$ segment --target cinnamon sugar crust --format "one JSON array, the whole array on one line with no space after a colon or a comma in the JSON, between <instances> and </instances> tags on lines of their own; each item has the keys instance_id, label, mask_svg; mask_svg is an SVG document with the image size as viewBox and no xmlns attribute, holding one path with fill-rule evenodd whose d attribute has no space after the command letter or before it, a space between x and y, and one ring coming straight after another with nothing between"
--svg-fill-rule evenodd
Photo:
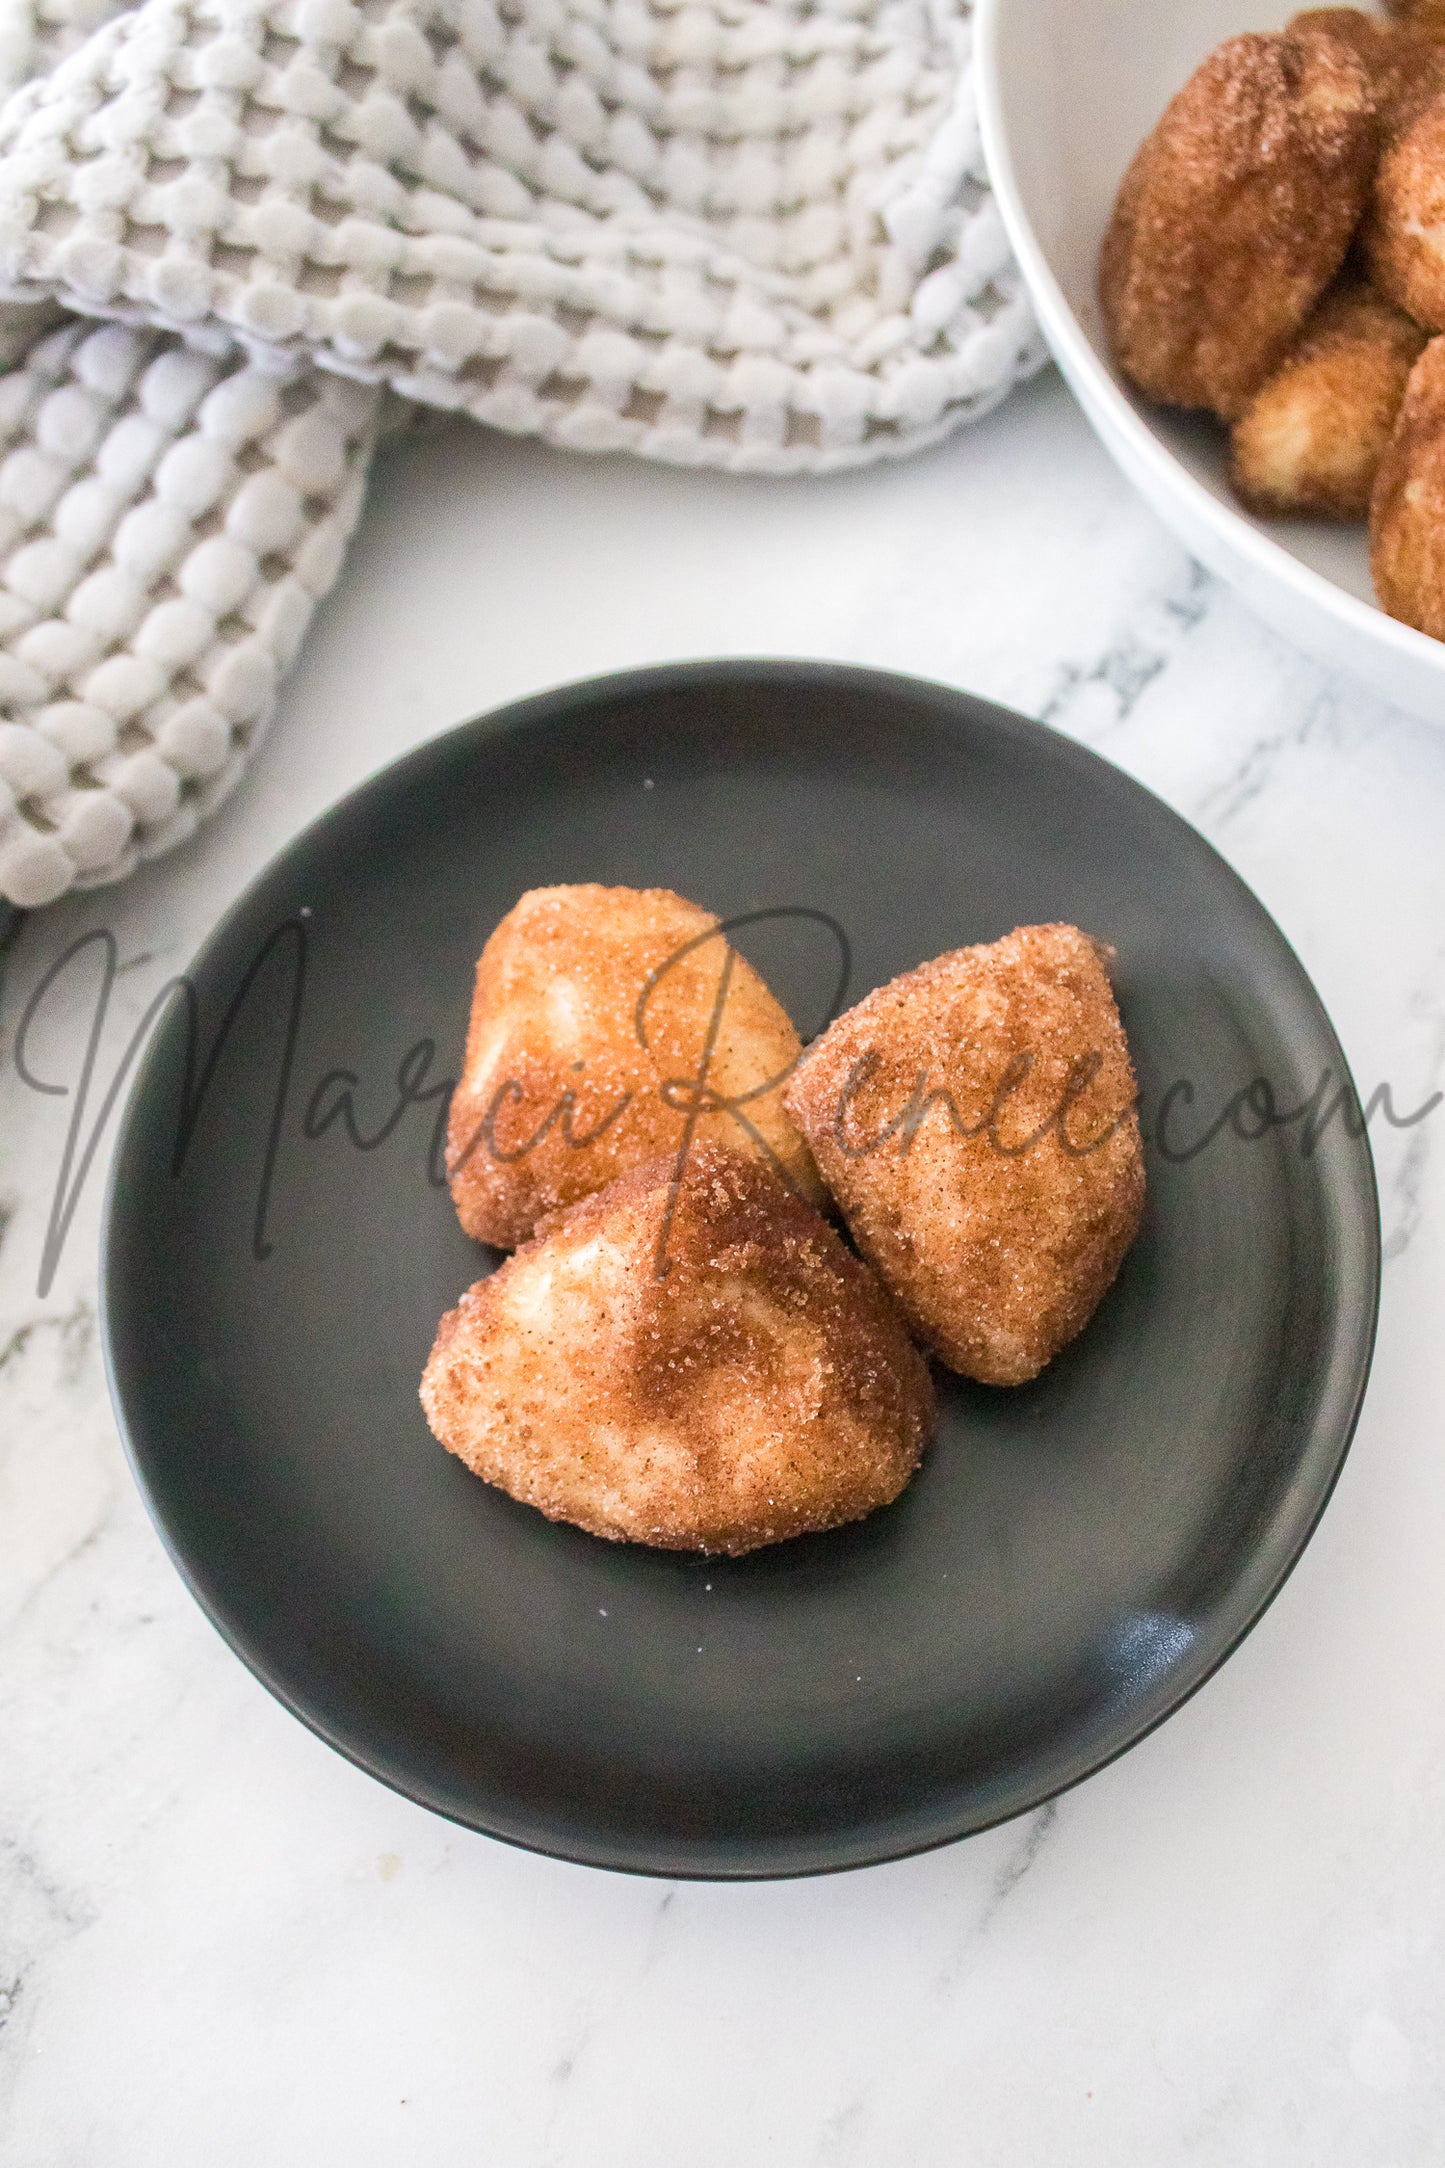
<instances>
[{"instance_id":1,"label":"cinnamon sugar crust","mask_svg":"<svg viewBox=\"0 0 1445 2168\"><path fill-rule=\"evenodd\" d=\"M795 1028L756 972L717 932L718 918L670 891L580 884L527 891L496 928L478 962L464 1066L449 1116L448 1173L461 1224L475 1238L509 1249L529 1236L541 1217L601 1189L631 1168L681 1147L692 1117L696 1135L771 1159L800 1193L821 1203L823 1192L806 1145L783 1107L782 1083L802 1050Z\"/></svg>"},{"instance_id":2,"label":"cinnamon sugar crust","mask_svg":"<svg viewBox=\"0 0 1445 2168\"><path fill-rule=\"evenodd\" d=\"M1445 36L1445 0L1384 0L1388 13L1401 22L1439 31Z\"/></svg>"},{"instance_id":3,"label":"cinnamon sugar crust","mask_svg":"<svg viewBox=\"0 0 1445 2168\"><path fill-rule=\"evenodd\" d=\"M1346 279L1329 292L1284 364L1262 387L1232 431L1230 479L1237 495L1251 510L1268 515L1362 519L1367 515L1374 480L1397 420L1410 373L1426 342L1426 334L1408 317L1363 281Z\"/></svg>"},{"instance_id":4,"label":"cinnamon sugar crust","mask_svg":"<svg viewBox=\"0 0 1445 2168\"><path fill-rule=\"evenodd\" d=\"M1196 71L1139 149L1122 183L1100 256L1100 297L1112 349L1122 370L1146 397L1166 404L1209 409L1232 421L1289 351L1314 305L1338 272L1366 203L1378 150L1376 101L1367 67L1345 41L1316 33L1245 34L1226 41Z\"/></svg>"},{"instance_id":5,"label":"cinnamon sugar crust","mask_svg":"<svg viewBox=\"0 0 1445 2168\"><path fill-rule=\"evenodd\" d=\"M1322 34L1345 42L1367 68L1384 139L1388 140L1445 81L1445 11L1437 23L1385 18L1347 7L1309 9L1293 17L1286 27L1290 35Z\"/></svg>"},{"instance_id":6,"label":"cinnamon sugar crust","mask_svg":"<svg viewBox=\"0 0 1445 2168\"><path fill-rule=\"evenodd\" d=\"M1431 94L1386 147L1360 240L1371 280L1398 306L1429 331L1445 331L1445 91L1431 79Z\"/></svg>"},{"instance_id":7,"label":"cinnamon sugar crust","mask_svg":"<svg viewBox=\"0 0 1445 2168\"><path fill-rule=\"evenodd\" d=\"M1388 615L1436 638L1445 638L1445 336L1429 342L1410 376L1396 429L1378 472L1370 511L1371 567L1378 599Z\"/></svg>"},{"instance_id":8,"label":"cinnamon sugar crust","mask_svg":"<svg viewBox=\"0 0 1445 2168\"><path fill-rule=\"evenodd\" d=\"M670 1158L636 1170L553 1219L441 1321L420 1396L434 1435L479 1476L547 1515L608 1539L732 1555L862 1518L902 1492L934 1429L932 1381L887 1292L825 1221L755 1158L711 1142L696 1146L678 1183Z\"/></svg>"},{"instance_id":9,"label":"cinnamon sugar crust","mask_svg":"<svg viewBox=\"0 0 1445 2168\"><path fill-rule=\"evenodd\" d=\"M787 1100L859 1247L879 1271L914 1329L950 1367L986 1384L1011 1385L1030 1380L1086 1323L1114 1278L1141 1221L1145 1181L1132 1066L1100 947L1072 925L1050 924L1020 928L1001 940L948 953L869 995L810 1047L788 1088Z\"/></svg>"}]
</instances>

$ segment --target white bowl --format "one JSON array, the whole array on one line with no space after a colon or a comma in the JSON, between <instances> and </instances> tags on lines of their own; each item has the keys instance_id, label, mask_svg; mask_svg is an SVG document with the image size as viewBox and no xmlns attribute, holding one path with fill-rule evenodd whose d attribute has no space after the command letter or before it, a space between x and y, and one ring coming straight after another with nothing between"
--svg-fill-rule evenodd
<instances>
[{"instance_id":1,"label":"white bowl","mask_svg":"<svg viewBox=\"0 0 1445 2168\"><path fill-rule=\"evenodd\" d=\"M1096 294L1097 256L1118 185L1136 147L1200 61L1223 39L1244 30L1280 28L1295 8L1252 0L977 0L976 61L984 148L999 208L1051 350L1089 419L1119 466L1196 558L1237 589L1256 614L1325 663L1347 670L1372 691L1416 713L1445 722L1445 646L1386 617L1372 599L1365 528L1253 519L1227 488L1225 432L1206 418L1150 408L1135 400L1109 359Z\"/></svg>"}]
</instances>

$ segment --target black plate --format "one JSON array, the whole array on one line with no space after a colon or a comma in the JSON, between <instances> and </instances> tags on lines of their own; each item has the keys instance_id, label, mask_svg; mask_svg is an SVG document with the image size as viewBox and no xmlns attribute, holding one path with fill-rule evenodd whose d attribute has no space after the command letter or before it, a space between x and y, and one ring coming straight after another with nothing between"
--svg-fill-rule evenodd
<instances>
[{"instance_id":1,"label":"black plate","mask_svg":"<svg viewBox=\"0 0 1445 2168\"><path fill-rule=\"evenodd\" d=\"M188 1080L186 1007L177 999L152 1043L117 1146L106 1241L105 1321L112 1382L139 1482L184 1577L226 1638L276 1695L334 1746L401 1791L466 1824L572 1860L675 1875L748 1877L830 1870L909 1853L1013 1816L1101 1766L1180 1704L1256 1621L1308 1539L1344 1457L1368 1371L1378 1296L1379 1238L1369 1147L1337 1116L1315 1140L1304 1119L1265 1126L1348 1074L1321 1004L1276 926L1218 855L1146 790L1064 737L951 690L881 674L815 665L721 662L569 687L473 723L401 761L302 835L231 913L193 970L199 1028ZM1070 919L1116 944L1121 1004L1143 1085L1151 1196L1145 1231L1089 1331L1030 1388L999 1392L943 1379L941 1434L904 1499L860 1526L726 1563L609 1545L547 1521L479 1483L430 1439L416 1393L438 1317L494 1259L464 1238L427 1165L442 1081L459 1055L475 955L523 888L576 880L672 887L727 916L782 906L836 918L853 946L849 1000L920 960L1031 921ZM818 918L781 916L737 935L808 1034L834 990L837 950ZM359 1150L336 1107L347 1070Z\"/></svg>"}]
</instances>

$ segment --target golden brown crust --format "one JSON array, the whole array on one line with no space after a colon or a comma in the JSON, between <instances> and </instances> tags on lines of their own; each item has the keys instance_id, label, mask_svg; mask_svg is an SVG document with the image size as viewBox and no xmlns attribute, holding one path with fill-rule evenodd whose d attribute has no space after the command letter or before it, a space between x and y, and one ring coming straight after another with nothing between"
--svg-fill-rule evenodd
<instances>
[{"instance_id":1,"label":"golden brown crust","mask_svg":"<svg viewBox=\"0 0 1445 2168\"><path fill-rule=\"evenodd\" d=\"M464 1229L477 1238L508 1249L528 1236L542 1216L591 1194L633 1167L681 1147L691 1105L701 1103L694 1133L775 1158L799 1192L821 1203L823 1194L810 1154L783 1107L781 1083L801 1051L795 1028L756 972L717 934L718 918L672 892L580 884L529 891L497 926L478 962L464 1068L450 1112L448 1162L452 1193ZM698 1079L724 974L726 984L702 1102L688 1080ZM747 1101L732 1114L718 1107L719 1098Z\"/></svg>"},{"instance_id":2,"label":"golden brown crust","mask_svg":"<svg viewBox=\"0 0 1445 2168\"><path fill-rule=\"evenodd\" d=\"M1348 45L1372 72L1401 33L1401 25L1352 7L1343 6L1306 9L1295 14L1285 26L1287 34L1295 37L1316 33L1337 38Z\"/></svg>"},{"instance_id":3,"label":"golden brown crust","mask_svg":"<svg viewBox=\"0 0 1445 2168\"><path fill-rule=\"evenodd\" d=\"M1381 160L1369 213L1362 229L1361 240L1371 280L1386 295L1427 330L1445 331L1445 91L1436 90L1388 144Z\"/></svg>"},{"instance_id":4,"label":"golden brown crust","mask_svg":"<svg viewBox=\"0 0 1445 2168\"><path fill-rule=\"evenodd\" d=\"M1371 565L1378 600L1387 614L1436 638L1445 638L1445 339L1432 339L1412 371L1396 428L1376 478L1370 513Z\"/></svg>"},{"instance_id":5,"label":"golden brown crust","mask_svg":"<svg viewBox=\"0 0 1445 2168\"><path fill-rule=\"evenodd\" d=\"M1445 34L1445 0L1384 0L1388 13L1399 21Z\"/></svg>"},{"instance_id":6,"label":"golden brown crust","mask_svg":"<svg viewBox=\"0 0 1445 2168\"><path fill-rule=\"evenodd\" d=\"M1326 35L1347 44L1367 68L1384 138L1395 134L1445 81L1445 45L1442 41L1442 28L1386 19L1347 6L1307 10L1295 16L1286 27L1293 36Z\"/></svg>"},{"instance_id":7,"label":"golden brown crust","mask_svg":"<svg viewBox=\"0 0 1445 2168\"><path fill-rule=\"evenodd\" d=\"M754 1158L709 1143L696 1147L676 1188L670 1159L636 1171L556 1218L442 1320L420 1392L433 1433L477 1474L545 1514L613 1540L734 1554L860 1518L899 1495L917 1464L935 1422L931 1380L886 1291L819 1215Z\"/></svg>"},{"instance_id":8,"label":"golden brown crust","mask_svg":"<svg viewBox=\"0 0 1445 2168\"><path fill-rule=\"evenodd\" d=\"M1176 96L1126 173L1100 255L1100 296L1111 345L1122 372L1151 400L1208 409L1232 421L1288 351L1317 300L1338 272L1367 198L1378 147L1376 112L1367 69L1348 46L1330 36L1281 34L1236 36L1217 49Z\"/></svg>"},{"instance_id":9,"label":"golden brown crust","mask_svg":"<svg viewBox=\"0 0 1445 2168\"><path fill-rule=\"evenodd\" d=\"M1031 1378L1082 1328L1112 1281L1140 1222L1145 1181L1132 1067L1099 947L1073 926L1022 927L998 942L944 955L869 995L808 1050L788 1089L787 1099L859 1246L883 1276L913 1326L950 1366L986 1384L1016 1384Z\"/></svg>"},{"instance_id":10,"label":"golden brown crust","mask_svg":"<svg viewBox=\"0 0 1445 2168\"><path fill-rule=\"evenodd\" d=\"M1342 281L1325 297L1290 356L1258 392L1232 431L1230 482L1246 507L1265 516L1296 515L1348 520L1367 516L1373 482L1399 413L1410 371L1425 345L1425 334L1406 316L1361 280Z\"/></svg>"}]
</instances>

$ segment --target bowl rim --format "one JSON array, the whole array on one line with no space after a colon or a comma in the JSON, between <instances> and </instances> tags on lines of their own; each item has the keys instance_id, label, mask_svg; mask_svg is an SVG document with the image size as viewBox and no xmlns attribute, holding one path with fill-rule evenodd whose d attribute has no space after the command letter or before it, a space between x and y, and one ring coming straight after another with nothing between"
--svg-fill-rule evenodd
<instances>
[{"instance_id":1,"label":"bowl rim","mask_svg":"<svg viewBox=\"0 0 1445 2168\"><path fill-rule=\"evenodd\" d=\"M1357 636L1392 652L1408 670L1428 669L1445 678L1445 645L1394 618L1302 561L1245 513L1214 496L1167 447L1103 360L1065 295L1025 207L1012 155L1005 115L999 29L1009 0L975 0L974 23L975 82L984 162L1006 234L1024 278L1048 346L1088 418L1135 486L1175 501L1196 528L1204 528L1221 555L1249 558L1261 577L1289 590L1295 602L1312 611L1328 613ZM1376 697L1391 698L1376 686Z\"/></svg>"}]
</instances>

